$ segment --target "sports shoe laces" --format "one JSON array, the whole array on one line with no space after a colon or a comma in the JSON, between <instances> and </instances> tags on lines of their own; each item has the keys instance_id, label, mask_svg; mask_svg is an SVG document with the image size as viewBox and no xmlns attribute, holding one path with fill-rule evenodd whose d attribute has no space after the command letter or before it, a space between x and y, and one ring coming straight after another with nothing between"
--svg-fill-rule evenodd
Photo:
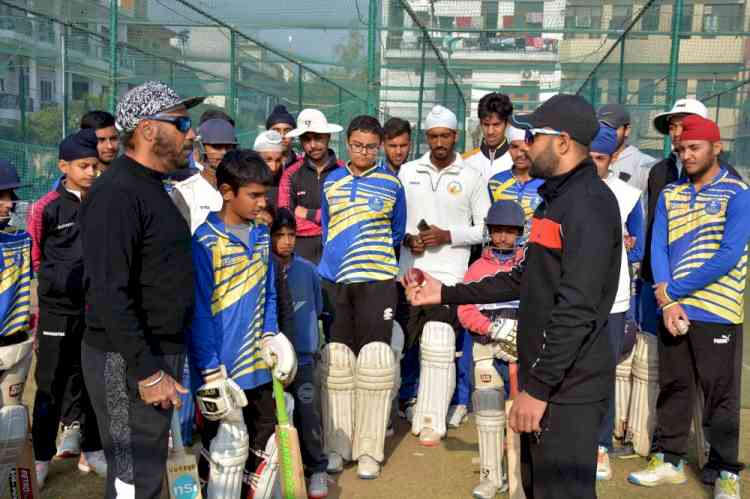
<instances>
[{"instance_id":1,"label":"sports shoe laces","mask_svg":"<svg viewBox=\"0 0 750 499\"><path fill-rule=\"evenodd\" d=\"M730 478L719 478L719 488L721 492L728 495L732 497L739 496L738 487L738 480Z\"/></svg>"},{"instance_id":2,"label":"sports shoe laces","mask_svg":"<svg viewBox=\"0 0 750 499\"><path fill-rule=\"evenodd\" d=\"M662 465L666 463L661 459L660 459L656 456L652 456L647 465L646 468L647 471L655 471Z\"/></svg>"}]
</instances>

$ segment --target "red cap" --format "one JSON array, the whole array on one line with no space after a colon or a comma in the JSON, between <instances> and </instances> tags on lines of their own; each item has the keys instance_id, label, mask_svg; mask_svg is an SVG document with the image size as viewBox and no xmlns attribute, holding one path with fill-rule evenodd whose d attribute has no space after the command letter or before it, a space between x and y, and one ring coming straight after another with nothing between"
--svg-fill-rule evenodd
<instances>
[{"instance_id":1,"label":"red cap","mask_svg":"<svg viewBox=\"0 0 750 499\"><path fill-rule=\"evenodd\" d=\"M721 141L720 131L718 125L712 120L696 115L688 115L682 121L682 132L679 138L680 141L693 140L706 140L712 142L717 142Z\"/></svg>"}]
</instances>

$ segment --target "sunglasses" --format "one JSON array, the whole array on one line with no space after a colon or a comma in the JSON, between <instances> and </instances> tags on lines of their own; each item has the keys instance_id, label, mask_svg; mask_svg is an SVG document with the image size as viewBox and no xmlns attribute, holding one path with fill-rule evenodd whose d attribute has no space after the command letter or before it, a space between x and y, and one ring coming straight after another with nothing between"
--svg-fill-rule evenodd
<instances>
[{"instance_id":1,"label":"sunglasses","mask_svg":"<svg viewBox=\"0 0 750 499\"><path fill-rule=\"evenodd\" d=\"M192 119L188 116L180 116L158 115L146 117L146 119L168 123L174 125L178 130L180 132L184 134L188 132L192 127Z\"/></svg>"},{"instance_id":2,"label":"sunglasses","mask_svg":"<svg viewBox=\"0 0 750 499\"><path fill-rule=\"evenodd\" d=\"M535 134L544 135L559 136L562 132L554 130L539 128L525 130L525 135L524 140L526 145L531 146L534 142Z\"/></svg>"}]
</instances>

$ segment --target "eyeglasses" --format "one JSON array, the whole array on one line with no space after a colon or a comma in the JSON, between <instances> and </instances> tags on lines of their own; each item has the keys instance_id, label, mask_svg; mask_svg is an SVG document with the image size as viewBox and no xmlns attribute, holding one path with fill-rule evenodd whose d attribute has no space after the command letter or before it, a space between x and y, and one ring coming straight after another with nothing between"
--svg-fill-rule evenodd
<instances>
[{"instance_id":1,"label":"eyeglasses","mask_svg":"<svg viewBox=\"0 0 750 499\"><path fill-rule=\"evenodd\" d=\"M539 128L525 130L525 136L524 140L526 145L531 146L534 142L535 134L544 135L559 136L562 132L554 130Z\"/></svg>"},{"instance_id":2,"label":"eyeglasses","mask_svg":"<svg viewBox=\"0 0 750 499\"><path fill-rule=\"evenodd\" d=\"M188 132L192 127L192 119L188 116L176 116L162 115L156 114L158 115L149 116L145 118L148 119L173 124L177 129L177 130L184 134Z\"/></svg>"},{"instance_id":3,"label":"eyeglasses","mask_svg":"<svg viewBox=\"0 0 750 499\"><path fill-rule=\"evenodd\" d=\"M380 148L380 144L369 144L365 145L357 143L350 143L349 146L353 152L363 154L361 153L373 154L377 153L378 149Z\"/></svg>"}]
</instances>

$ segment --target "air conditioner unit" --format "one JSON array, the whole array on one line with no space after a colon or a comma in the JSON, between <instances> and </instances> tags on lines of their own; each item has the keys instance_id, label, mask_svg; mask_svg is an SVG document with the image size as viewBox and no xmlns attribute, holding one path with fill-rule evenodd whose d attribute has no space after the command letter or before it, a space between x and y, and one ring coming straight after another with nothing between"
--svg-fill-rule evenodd
<instances>
[{"instance_id":1,"label":"air conditioner unit","mask_svg":"<svg viewBox=\"0 0 750 499\"><path fill-rule=\"evenodd\" d=\"M575 19L575 26L578 28L590 28L592 25L592 20L591 16L576 16Z\"/></svg>"}]
</instances>

